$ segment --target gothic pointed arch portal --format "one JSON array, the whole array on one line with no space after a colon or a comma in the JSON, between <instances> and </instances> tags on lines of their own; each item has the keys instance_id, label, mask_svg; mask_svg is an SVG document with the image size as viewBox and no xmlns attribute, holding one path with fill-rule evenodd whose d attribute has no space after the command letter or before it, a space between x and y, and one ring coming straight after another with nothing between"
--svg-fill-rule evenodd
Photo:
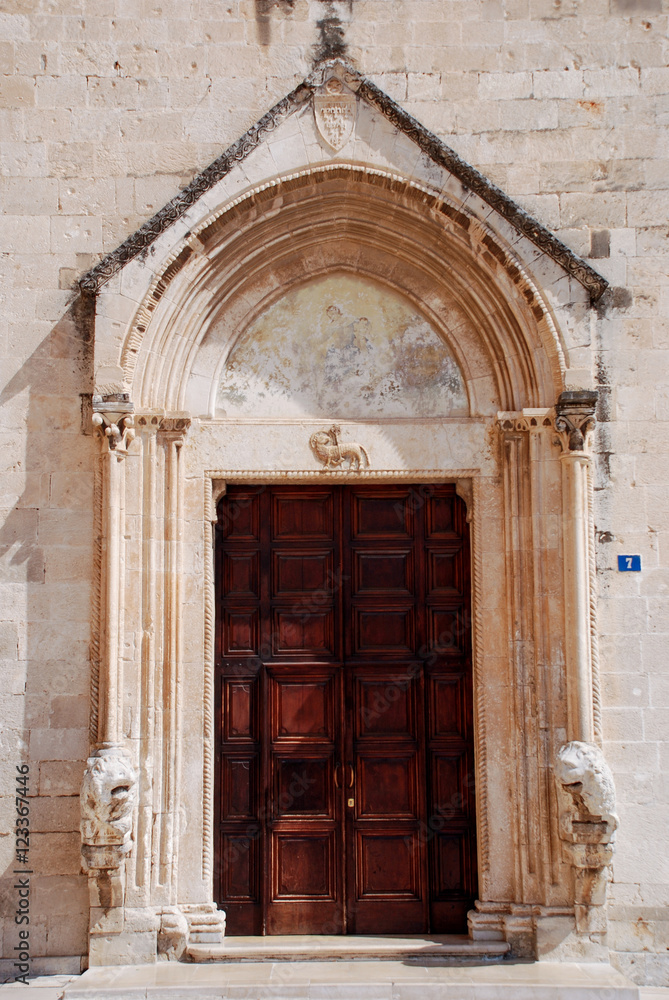
<instances>
[{"instance_id":1,"label":"gothic pointed arch portal","mask_svg":"<svg viewBox=\"0 0 669 1000\"><path fill-rule=\"evenodd\" d=\"M433 485L465 512L471 546L471 684L478 896L468 920L472 936L506 939L519 955L542 950L544 917L555 940L582 953L594 902L579 895L577 842L554 783L552 762L566 739L597 742L599 730L596 630L589 515L590 461L587 450L595 396L589 390L589 301L605 287L599 276L368 83L344 67L332 65L297 89L149 223L81 281L83 291L96 293L94 421L102 444L97 503L100 575L94 626L90 767L124 776L124 824L86 827L83 846L95 900L90 937L90 964L107 964L119 955L198 955L198 945L223 933L224 917L214 902L215 808L223 793L216 785L217 656L234 633L214 592L213 526L223 495L227 520L246 525L254 506L243 497L375 492ZM324 84L335 75L347 108L357 105L348 137L336 152L322 137L312 102L334 100ZM251 598L239 605L238 658L257 655L258 638ZM410 628L402 640L408 660L422 656ZM571 837L575 860L565 863L561 842ZM253 594L253 558L244 587Z\"/></svg>"}]
</instances>

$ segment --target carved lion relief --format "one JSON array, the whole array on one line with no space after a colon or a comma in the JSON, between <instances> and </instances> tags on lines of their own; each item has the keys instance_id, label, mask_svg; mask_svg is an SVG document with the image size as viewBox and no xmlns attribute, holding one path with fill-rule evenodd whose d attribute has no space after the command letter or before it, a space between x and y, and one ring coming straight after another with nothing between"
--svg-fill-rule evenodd
<instances>
[{"instance_id":1,"label":"carved lion relief","mask_svg":"<svg viewBox=\"0 0 669 1000\"><path fill-rule=\"evenodd\" d=\"M118 754L95 757L85 772L81 790L81 831L83 844L100 846L124 844L130 836L136 795L136 774L129 760Z\"/></svg>"},{"instance_id":2,"label":"carved lion relief","mask_svg":"<svg viewBox=\"0 0 669 1000\"><path fill-rule=\"evenodd\" d=\"M615 788L611 772L599 747L594 744L577 741L573 741L563 746L558 753L555 772L557 779L565 790L572 798L574 810L581 815L599 818L610 827L611 834L618 827L618 818L615 811Z\"/></svg>"},{"instance_id":3,"label":"carved lion relief","mask_svg":"<svg viewBox=\"0 0 669 1000\"><path fill-rule=\"evenodd\" d=\"M341 427L334 425L327 431L319 431L312 434L309 443L317 459L323 464L326 469L338 469L347 461L349 469L358 470L362 467L369 467L370 463L369 455L363 446L354 442L340 442Z\"/></svg>"}]
</instances>

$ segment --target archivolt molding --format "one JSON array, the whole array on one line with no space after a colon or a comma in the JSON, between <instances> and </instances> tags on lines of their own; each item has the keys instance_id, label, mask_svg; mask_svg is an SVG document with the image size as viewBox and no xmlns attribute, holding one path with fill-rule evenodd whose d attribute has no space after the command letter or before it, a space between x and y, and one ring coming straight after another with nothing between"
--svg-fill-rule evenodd
<instances>
[{"instance_id":1,"label":"archivolt molding","mask_svg":"<svg viewBox=\"0 0 669 1000\"><path fill-rule=\"evenodd\" d=\"M388 172L339 162L298 172L262 185L216 210L175 248L136 313L122 348L123 387L143 406L185 409L188 378L197 367L198 353L215 326L225 320L227 344L218 344L219 367L242 330L291 287L327 273L348 270L388 284L412 300L448 342L463 372L473 413L491 410L478 400L482 375L494 381L495 410L550 403L564 386L564 351L550 309L511 246L462 204L411 180ZM470 341L463 347L460 334L468 328Z\"/></svg>"}]
</instances>

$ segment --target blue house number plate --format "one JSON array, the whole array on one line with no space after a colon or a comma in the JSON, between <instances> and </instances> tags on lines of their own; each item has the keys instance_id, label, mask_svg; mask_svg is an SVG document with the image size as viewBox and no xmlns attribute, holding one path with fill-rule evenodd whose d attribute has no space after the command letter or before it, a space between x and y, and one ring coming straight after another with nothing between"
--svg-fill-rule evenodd
<instances>
[{"instance_id":1,"label":"blue house number plate","mask_svg":"<svg viewBox=\"0 0 669 1000\"><path fill-rule=\"evenodd\" d=\"M618 570L621 572L641 572L641 559L640 555L618 555Z\"/></svg>"}]
</instances>

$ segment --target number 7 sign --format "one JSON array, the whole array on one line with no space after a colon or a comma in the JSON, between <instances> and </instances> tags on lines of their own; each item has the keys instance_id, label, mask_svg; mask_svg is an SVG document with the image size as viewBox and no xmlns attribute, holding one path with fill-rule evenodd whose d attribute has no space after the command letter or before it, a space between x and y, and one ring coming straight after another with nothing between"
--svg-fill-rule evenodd
<instances>
[{"instance_id":1,"label":"number 7 sign","mask_svg":"<svg viewBox=\"0 0 669 1000\"><path fill-rule=\"evenodd\" d=\"M618 570L621 572L641 572L641 559L640 555L618 555Z\"/></svg>"}]
</instances>

